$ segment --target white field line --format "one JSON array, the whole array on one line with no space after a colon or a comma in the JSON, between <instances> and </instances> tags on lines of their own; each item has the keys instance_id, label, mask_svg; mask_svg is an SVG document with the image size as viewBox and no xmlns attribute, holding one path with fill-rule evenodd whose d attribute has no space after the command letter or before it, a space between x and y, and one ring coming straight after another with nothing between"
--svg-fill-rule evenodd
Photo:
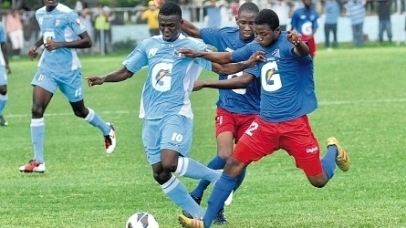
<instances>
[{"instance_id":1,"label":"white field line","mask_svg":"<svg viewBox=\"0 0 406 228\"><path fill-rule=\"evenodd\" d=\"M406 98L401 98L397 99L391 99L369 100L353 100L331 101L320 101L319 104L321 106L344 105L368 104L392 103L402 103L406 102ZM131 114L138 116L138 110L132 110L134 111L126 110L121 110L103 111L97 112L99 111L95 110L98 114L103 115L107 115L112 114L116 115ZM29 117L31 116L30 112L25 114L12 114L6 115L6 118L24 118ZM46 116L67 116L74 115L73 112L67 112L65 113L50 113L44 115ZM195 110L202 110L207 108L200 107L196 107L192 109ZM209 109L214 109L215 107L213 106Z\"/></svg>"}]
</instances>

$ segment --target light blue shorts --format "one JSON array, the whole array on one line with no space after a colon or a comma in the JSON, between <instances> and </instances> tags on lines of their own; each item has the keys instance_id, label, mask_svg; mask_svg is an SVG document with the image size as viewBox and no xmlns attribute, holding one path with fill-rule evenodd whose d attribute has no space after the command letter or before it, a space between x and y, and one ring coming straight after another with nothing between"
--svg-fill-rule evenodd
<instances>
[{"instance_id":1,"label":"light blue shorts","mask_svg":"<svg viewBox=\"0 0 406 228\"><path fill-rule=\"evenodd\" d=\"M193 133L193 120L187 117L180 115L174 115L158 120L145 120L143 125L142 134L142 138L145 150L149 164L153 164L157 163L161 161L161 150L166 149L177 151L180 154L185 157L190 153L192 143Z\"/></svg>"},{"instance_id":2,"label":"light blue shorts","mask_svg":"<svg viewBox=\"0 0 406 228\"><path fill-rule=\"evenodd\" d=\"M83 100L84 96L83 91L83 81L81 72L80 68L72 71L63 73L53 73L38 71L34 77L31 83L33 86L38 86L54 94L58 87L61 91L67 98L71 102L75 102Z\"/></svg>"},{"instance_id":3,"label":"light blue shorts","mask_svg":"<svg viewBox=\"0 0 406 228\"><path fill-rule=\"evenodd\" d=\"M0 66L0 86L3 85L7 85L7 75L6 70L4 66Z\"/></svg>"}]
</instances>

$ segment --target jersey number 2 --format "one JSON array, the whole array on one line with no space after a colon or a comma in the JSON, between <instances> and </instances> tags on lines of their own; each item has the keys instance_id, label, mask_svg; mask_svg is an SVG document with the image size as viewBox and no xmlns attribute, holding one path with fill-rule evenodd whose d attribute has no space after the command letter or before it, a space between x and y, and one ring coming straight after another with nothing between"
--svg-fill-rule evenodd
<instances>
[{"instance_id":1,"label":"jersey number 2","mask_svg":"<svg viewBox=\"0 0 406 228\"><path fill-rule=\"evenodd\" d=\"M250 136L253 136L254 131L258 129L259 126L257 122L253 121L249 127L246 131L245 133Z\"/></svg>"},{"instance_id":2,"label":"jersey number 2","mask_svg":"<svg viewBox=\"0 0 406 228\"><path fill-rule=\"evenodd\" d=\"M246 93L246 89L232 89L232 91L238 94L244 95ZM243 72L238 72L238 73L230 75L227 76L227 79L231 79L237 77L239 77L243 75Z\"/></svg>"}]
</instances>

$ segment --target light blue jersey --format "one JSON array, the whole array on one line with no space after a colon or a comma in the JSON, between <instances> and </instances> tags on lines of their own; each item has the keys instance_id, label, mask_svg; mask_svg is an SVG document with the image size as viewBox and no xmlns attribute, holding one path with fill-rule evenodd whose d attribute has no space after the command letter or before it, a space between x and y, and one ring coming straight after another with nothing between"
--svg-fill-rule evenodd
<instances>
[{"instance_id":1,"label":"light blue jersey","mask_svg":"<svg viewBox=\"0 0 406 228\"><path fill-rule=\"evenodd\" d=\"M168 42L162 39L162 36L156 36L146 39L134 49L130 55L123 61L123 65L131 72L135 72L139 70L144 66L149 66L147 78L143 89L140 108L140 118L151 119L162 119L168 116L177 114L193 118L193 114L190 101L189 96L193 89L194 84L203 68L210 70L213 68L211 62L202 58L190 58L179 56L175 51L181 48L188 48L194 50L208 50L208 47L202 42L196 39L180 35L178 39L172 42Z\"/></svg>"},{"instance_id":2,"label":"light blue jersey","mask_svg":"<svg viewBox=\"0 0 406 228\"><path fill-rule=\"evenodd\" d=\"M4 55L1 48L0 49L0 85L7 85L7 76L5 68L5 62ZM5 43L7 42L6 37L6 33L2 24L0 24L0 44Z\"/></svg>"},{"instance_id":3,"label":"light blue jersey","mask_svg":"<svg viewBox=\"0 0 406 228\"><path fill-rule=\"evenodd\" d=\"M189 154L193 136L193 114L189 96L193 89L194 84L203 69L211 70L212 66L211 62L202 58L191 58L179 56L176 52L177 49L183 48L187 48L195 50L207 50L208 48L204 43L196 39L180 35L178 39L172 42L168 42L162 39L162 36L155 36L147 39L137 46L131 54L123 61L123 65L131 72L135 72L139 70L144 66L149 65L148 76L144 85L141 99L140 112L140 118L145 118L142 134L143 144L147 154L148 162L153 165L161 160L160 154L162 149L167 149L176 151L185 157Z\"/></svg>"},{"instance_id":4,"label":"light blue jersey","mask_svg":"<svg viewBox=\"0 0 406 228\"><path fill-rule=\"evenodd\" d=\"M79 35L85 32L85 27L81 24L77 12L62 4L59 2L55 9L49 12L46 11L46 7L43 7L37 10L35 16L40 27L41 33L44 39L45 44L47 39L51 39L57 42L71 42L79 39ZM77 55L76 49L68 48L60 48L50 52L47 50L44 51L38 64L41 72L67 72L75 70L81 67L79 59Z\"/></svg>"}]
</instances>

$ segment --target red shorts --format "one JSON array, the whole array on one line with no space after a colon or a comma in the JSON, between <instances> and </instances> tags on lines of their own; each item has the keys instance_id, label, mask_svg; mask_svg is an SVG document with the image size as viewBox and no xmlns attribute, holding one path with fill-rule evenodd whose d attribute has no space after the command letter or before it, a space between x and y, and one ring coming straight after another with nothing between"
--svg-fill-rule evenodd
<instances>
[{"instance_id":1,"label":"red shorts","mask_svg":"<svg viewBox=\"0 0 406 228\"><path fill-rule=\"evenodd\" d=\"M224 132L233 132L235 139L236 144L238 141L253 121L258 115L257 114L249 115L240 114L234 113L229 112L224 109L220 108L217 108L216 113L215 121L216 133L216 137L220 134Z\"/></svg>"},{"instance_id":2,"label":"red shorts","mask_svg":"<svg viewBox=\"0 0 406 228\"><path fill-rule=\"evenodd\" d=\"M289 155L294 157L297 167L302 169L306 174L308 176L315 176L320 174L323 172L319 156L320 155L318 143L311 129L307 116L302 116L302 117L292 120L284 122L274 123L266 121L258 117L254 120L248 129L237 144L232 156L247 165L253 161L257 161L279 149L283 149L289 153Z\"/></svg>"},{"instance_id":3,"label":"red shorts","mask_svg":"<svg viewBox=\"0 0 406 228\"><path fill-rule=\"evenodd\" d=\"M309 48L309 53L313 58L315 55L316 49L316 45L314 37L309 38L308 36L304 35L301 36L303 42L306 42Z\"/></svg>"}]
</instances>

